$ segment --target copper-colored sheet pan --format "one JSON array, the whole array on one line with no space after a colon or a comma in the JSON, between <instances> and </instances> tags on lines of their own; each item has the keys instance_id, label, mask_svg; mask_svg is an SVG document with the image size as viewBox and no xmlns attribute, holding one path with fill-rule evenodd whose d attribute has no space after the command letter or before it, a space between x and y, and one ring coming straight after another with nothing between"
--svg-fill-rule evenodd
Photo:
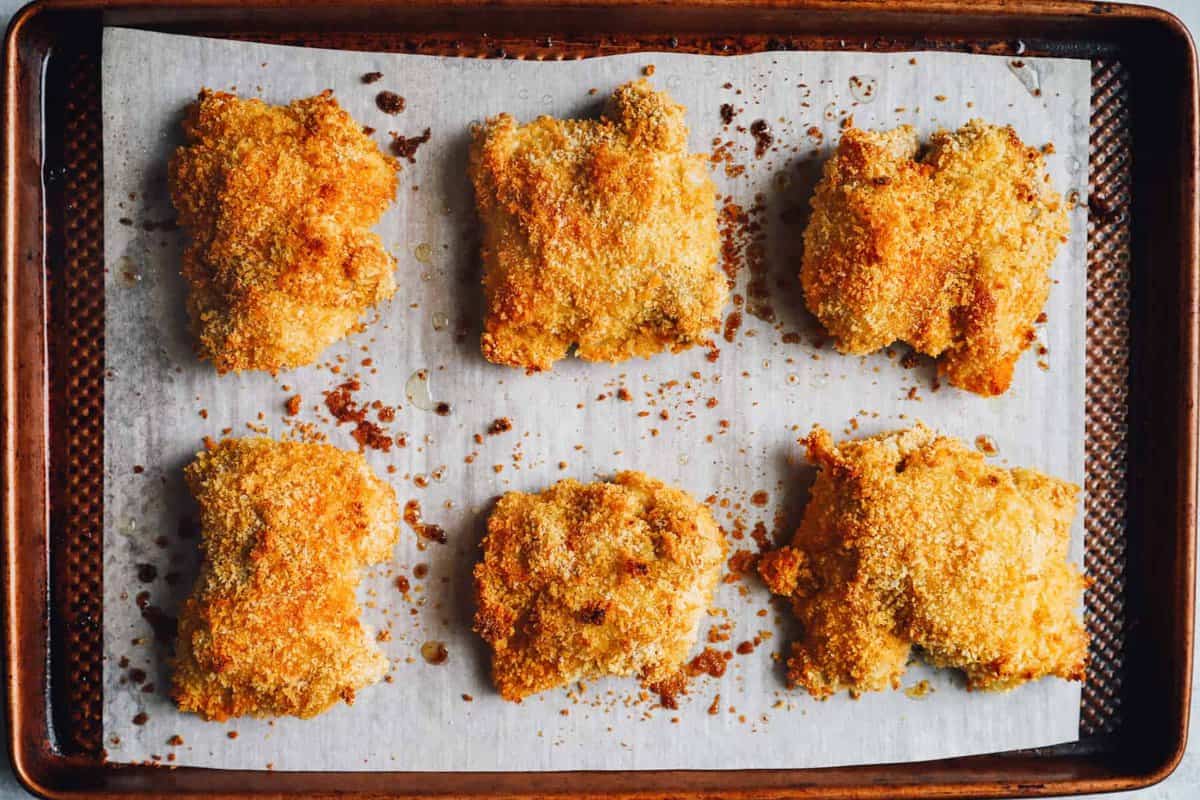
<instances>
[{"instance_id":1,"label":"copper-colored sheet pan","mask_svg":"<svg viewBox=\"0 0 1200 800\"><path fill-rule=\"evenodd\" d=\"M16 773L32 790L47 796L185 793L216 797L299 792L418 796L673 795L852 798L1028 796L1134 788L1160 780L1173 769L1185 748L1190 688L1196 511L1197 399L1197 127L1195 50L1182 24L1163 12L1108 3L1056 2L1005 3L713 0L673 4L632 0L567 4L525 0L449 0L400 4L386 0L354 0L316 5L281 0L133 1L45 0L16 15L7 37L5 59L3 259L4 635L9 745ZM804 770L574 773L268 773L105 765L100 714L104 323L99 42L104 23L301 45L500 58L573 58L640 50L739 53L772 49L933 49L1088 58L1093 66L1089 247L1086 526L1087 622L1093 635L1092 663L1084 689L1079 743L1040 750L926 763Z\"/></svg>"}]
</instances>

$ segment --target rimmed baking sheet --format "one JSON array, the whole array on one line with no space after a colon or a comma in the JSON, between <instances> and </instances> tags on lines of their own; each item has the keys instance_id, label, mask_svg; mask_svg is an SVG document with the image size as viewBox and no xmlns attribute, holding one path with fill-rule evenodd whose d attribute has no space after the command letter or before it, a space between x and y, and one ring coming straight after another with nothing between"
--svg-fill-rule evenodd
<instances>
[{"instance_id":1,"label":"rimmed baking sheet","mask_svg":"<svg viewBox=\"0 0 1200 800\"><path fill-rule=\"evenodd\" d=\"M770 53L733 57L646 53L567 62L502 61L322 51L111 29L105 31L103 72L107 361L105 420L105 744L109 759L257 769L520 770L810 767L926 759L1054 744L1078 736L1079 688L1047 680L1004 695L965 692L956 676L913 665L904 684L928 680L933 691L814 701L785 689L774 653L785 648L789 626L756 580L723 584L708 626L734 623L727 650L768 630L774 636L733 660L723 679L699 679L677 710L658 709L629 681L599 681L583 691L551 692L518 705L501 702L487 681L486 654L470 630L469 574L489 502L500 493L639 468L716 501L719 522L746 533L732 546L752 550L755 523L790 536L811 475L794 440L816 422L841 435L864 435L920 420L969 441L990 435L1001 463L1028 465L1082 483L1086 185L1090 67L1086 61L949 54ZM713 362L704 349L612 366L568 361L537 377L486 363L479 354L477 228L464 168L468 125L493 113L591 115L615 85L645 74L688 107L694 150L730 154L713 172L722 193L761 225L773 324L747 313ZM172 614L194 575L195 540L178 534L192 509L179 473L206 435L290 432L284 401L299 393L304 419L342 446L355 447L349 426L332 423L322 397L354 374L362 381L356 398L401 407L388 429L408 445L367 456L396 485L401 501L419 499L426 519L446 529L449 542L425 546L406 528L392 564L363 582L368 621L390 634L391 681L361 692L356 703L315 719L208 723L176 712L166 697L165 649L147 620ZM903 347L863 359L838 356L821 339L798 294L799 239L813 181L848 114L862 128L911 123L924 133L976 117L1013 125L1027 143L1055 145L1047 160L1055 187L1078 193L1070 239L1059 254L1040 344L1022 358L1009 394L989 400L935 384L929 361L907 366ZM181 111L202 85L283 102L327 89L386 146L390 133L431 136L404 165L396 204L376 229L399 259L397 295L362 333L330 349L323 365L279 375L218 376L190 350L178 273L182 236L161 224L173 217L165 192L165 160L179 139ZM410 377L428 369L431 400L451 404L446 417L407 398ZM395 117L378 110L374 96L385 88L405 96L406 109ZM430 640L446 644L447 663L428 665L419 651ZM743 251L758 236L752 224L731 226L733 243ZM773 139L759 158L751 124L762 119ZM422 589L405 600L393 583L401 573ZM485 435L496 417L510 417L512 431ZM1072 553L1082 551L1082 524L1077 520ZM738 111L730 126L721 119L724 103ZM428 564L428 578L414 580L417 564ZM735 291L746 295L747 266Z\"/></svg>"}]
</instances>

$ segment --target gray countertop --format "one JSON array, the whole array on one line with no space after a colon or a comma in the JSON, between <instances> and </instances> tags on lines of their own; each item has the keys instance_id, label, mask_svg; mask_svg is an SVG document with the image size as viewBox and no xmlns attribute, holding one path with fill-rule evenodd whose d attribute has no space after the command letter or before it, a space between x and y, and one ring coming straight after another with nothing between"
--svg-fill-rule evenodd
<instances>
[{"instance_id":1,"label":"gray countertop","mask_svg":"<svg viewBox=\"0 0 1200 800\"><path fill-rule=\"evenodd\" d=\"M1191 800L1200 796L1200 737L1193 736L1180 766L1169 778L1156 786L1136 792L1103 796L1117 798L1136 798L1140 800ZM1195 36L1200 29L1200 0L1162 0L1145 5L1154 5L1165 9L1179 16L1188 26ZM0 800L15 800L31 797L16 781L7 758L0 760ZM23 0L0 0L0 25L6 26L10 16L24 4ZM1193 728L1200 713L1200 704L1195 693L1192 702ZM1200 683L1200 671L1194 668L1194 679ZM0 715L0 727L7 724Z\"/></svg>"}]
</instances>

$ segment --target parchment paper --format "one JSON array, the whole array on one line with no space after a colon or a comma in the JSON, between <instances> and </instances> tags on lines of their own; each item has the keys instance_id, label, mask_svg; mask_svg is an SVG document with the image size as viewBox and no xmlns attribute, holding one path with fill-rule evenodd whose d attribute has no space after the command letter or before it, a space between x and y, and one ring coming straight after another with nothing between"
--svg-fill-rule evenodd
<instances>
[{"instance_id":1,"label":"parchment paper","mask_svg":"<svg viewBox=\"0 0 1200 800\"><path fill-rule=\"evenodd\" d=\"M537 490L567 475L586 481L627 468L644 470L713 501L723 527L765 525L790 537L813 477L795 440L817 422L842 435L865 435L922 421L967 440L992 436L1000 464L1025 465L1083 482L1086 205L1072 210L1070 240L1060 251L1040 344L1021 358L1010 392L993 400L934 384L932 361L903 365L903 346L865 358L840 356L824 345L798 294L799 243L813 182L848 113L863 127L956 127L973 116L1014 125L1026 142L1056 146L1048 161L1054 185L1064 193L1086 191L1089 63L937 53L771 53L737 58L658 53L546 63L323 51L108 29L103 44L107 376L105 413L105 735L109 759L235 768L327 770L518 770L806 767L926 759L1059 743L1077 738L1079 686L1049 679L1006 694L968 693L957 675L913 665L904 685L927 679L933 691L918 698L900 691L818 702L786 689L776 659L795 631L758 580L722 584L709 625L734 623L727 650L765 630L775 635L746 655L735 655L723 679L699 679L675 711L641 700L633 680L606 680L510 704L489 687L486 653L471 630L470 572L490 502L506 490ZM518 117L595 115L608 92L654 65L652 81L687 106L693 149L709 153L718 137L745 173L713 167L721 193L749 209L761 194L775 325L750 316L713 363L703 349L611 366L569 360L536 377L485 362L479 352L478 233L465 167L469 124L504 110ZM138 597L153 621L173 614L195 575L196 541L179 522L196 513L179 474L207 436L252 434L249 424L283 436L285 399L302 394L303 415L342 447L356 444L319 406L323 395L354 372L362 376L358 399L402 406L389 431L406 434L409 446L367 456L405 500L419 499L426 520L445 527L449 542L424 548L406 526L392 564L373 570L362 588L366 620L392 637L381 645L394 663L390 678L317 719L213 723L176 712L167 697L166 644L156 642ZM332 87L343 105L385 145L389 133L432 136L403 167L397 201L376 228L398 259L398 294L363 332L329 349L322 364L285 374L218 375L190 349L179 272L182 235L159 224L174 217L165 192L165 161L178 142L181 113L203 85L282 103ZM430 371L433 399L452 405L443 417L406 398L405 381L420 368ZM775 148L756 159L750 126L760 118L770 126ZM385 88L406 98L406 111L388 117L373 100ZM421 644L444 641L449 661L435 667L421 658ZM472 440L500 416L512 418L513 431ZM392 583L399 574L417 586L406 600ZM721 104L742 109L724 129ZM760 489L770 494L762 508L749 501ZM1082 526L1077 518L1073 551L1081 552ZM360 77L375 70L385 77L367 86ZM425 581L412 576L417 564L429 565ZM748 534L734 548L755 547Z\"/></svg>"}]
</instances>

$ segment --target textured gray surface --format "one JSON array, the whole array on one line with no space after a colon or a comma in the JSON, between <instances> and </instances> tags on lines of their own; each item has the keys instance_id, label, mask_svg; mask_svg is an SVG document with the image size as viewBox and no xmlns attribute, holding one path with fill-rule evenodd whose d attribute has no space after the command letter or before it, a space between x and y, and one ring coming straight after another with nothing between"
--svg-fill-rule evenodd
<instances>
[{"instance_id":1,"label":"textured gray surface","mask_svg":"<svg viewBox=\"0 0 1200 800\"><path fill-rule=\"evenodd\" d=\"M1136 798L1150 800L1179 800L1200 796L1200 742L1194 739L1180 766L1172 776L1159 785L1141 791L1114 796L1125 798ZM1166 9L1178 15L1193 32L1200 30L1200 2L1196 0L1161 0L1153 4ZM0 764L0 800L29 797L12 775L8 762L5 758ZM0 24L7 25L8 18L23 4L20 0L0 0ZM1194 696L1192 710L1194 719L1199 708ZM0 726L5 724L0 714Z\"/></svg>"}]
</instances>

